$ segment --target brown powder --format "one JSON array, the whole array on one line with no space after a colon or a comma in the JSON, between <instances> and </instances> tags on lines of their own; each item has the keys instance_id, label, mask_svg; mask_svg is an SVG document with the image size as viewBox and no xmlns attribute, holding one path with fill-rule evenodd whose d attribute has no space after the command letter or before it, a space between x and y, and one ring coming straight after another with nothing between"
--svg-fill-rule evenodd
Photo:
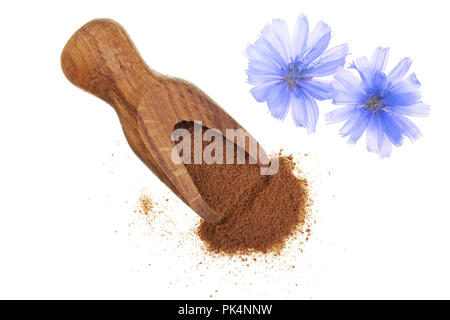
<instances>
[{"instance_id":1,"label":"brown powder","mask_svg":"<svg viewBox=\"0 0 450 320\"><path fill-rule=\"evenodd\" d=\"M278 252L285 246L285 241L304 225L307 213L309 202L307 181L299 178L293 174L295 166L291 156L287 157L280 155L279 170L274 176L262 176L258 165L248 164L248 155L246 155L246 164L193 164L185 165L200 193L210 207L217 212L224 213L225 218L220 225L211 224L202 220L197 231L198 235L210 251L218 253L231 254L244 254L254 252ZM193 124L188 122L177 126L186 128L193 134ZM203 148L210 143L204 142ZM226 149L224 140L224 154Z\"/></svg>"},{"instance_id":2,"label":"brown powder","mask_svg":"<svg viewBox=\"0 0 450 320\"><path fill-rule=\"evenodd\" d=\"M151 199L148 195L144 194L140 196L139 201L139 205L137 209L137 210L140 214L147 215L151 212L154 206L153 203Z\"/></svg>"}]
</instances>

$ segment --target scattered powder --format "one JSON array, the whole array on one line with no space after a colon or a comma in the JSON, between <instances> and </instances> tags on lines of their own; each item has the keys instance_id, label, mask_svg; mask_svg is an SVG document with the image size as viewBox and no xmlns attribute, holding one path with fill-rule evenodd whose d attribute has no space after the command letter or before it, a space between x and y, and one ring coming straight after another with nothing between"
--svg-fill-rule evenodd
<instances>
[{"instance_id":1,"label":"scattered powder","mask_svg":"<svg viewBox=\"0 0 450 320\"><path fill-rule=\"evenodd\" d=\"M310 202L308 194L308 182L294 174L295 166L292 156L283 156L279 153L279 170L277 174L270 176L262 176L258 165L248 164L248 155L246 155L246 164L193 164L185 165L200 193L210 207L217 212L223 213L225 217L221 224L211 224L203 220L199 224L197 234L211 252L230 255L239 254L248 254L254 252L279 252L285 245L286 240L304 227L307 219ZM192 135L194 128L192 122L185 122L178 126L188 129ZM204 141L203 148L210 143ZM193 157L193 143L192 145L192 159ZM226 142L224 141L224 151Z\"/></svg>"},{"instance_id":2,"label":"scattered powder","mask_svg":"<svg viewBox=\"0 0 450 320\"><path fill-rule=\"evenodd\" d=\"M175 297L182 298L185 290L202 288L203 295L199 296L226 299L230 292L239 292L238 297L254 296L259 299L270 299L274 290L261 290L261 287L278 288L281 299L289 299L293 294L303 299L310 299L309 288L317 288L317 269L326 268L326 266L317 265L314 253L315 246L319 246L321 250L328 245L326 241L305 241L312 229L315 234L315 221L311 211L320 203L320 198L315 195L314 190L318 189L319 177L328 178L327 171L318 171L320 162L315 156L305 157L303 153L295 153L293 157L297 168L303 168L302 175L307 175L309 195L314 198L314 206L309 209L304 224L300 223L294 235L285 240L285 246L281 252L270 251L266 253L250 249L248 254L230 254L205 250L207 242L202 241L198 235L199 217L194 214L171 192L165 188L157 188L161 183L156 176L151 175L145 180L148 186L137 190L137 195L134 201L128 201L131 212L138 203L140 195L148 194L154 206L152 211L147 215L136 213L130 216L131 220L127 230L129 250L129 261L132 271L149 280L165 281ZM163 269L168 271L163 274L171 276L157 276ZM173 259L184 263L173 263Z\"/></svg>"},{"instance_id":3,"label":"scattered powder","mask_svg":"<svg viewBox=\"0 0 450 320\"><path fill-rule=\"evenodd\" d=\"M139 203L138 207L135 211L135 212L139 212L140 214L147 215L152 211L154 207L153 203L151 199L148 195L144 194L142 194L139 199Z\"/></svg>"}]
</instances>

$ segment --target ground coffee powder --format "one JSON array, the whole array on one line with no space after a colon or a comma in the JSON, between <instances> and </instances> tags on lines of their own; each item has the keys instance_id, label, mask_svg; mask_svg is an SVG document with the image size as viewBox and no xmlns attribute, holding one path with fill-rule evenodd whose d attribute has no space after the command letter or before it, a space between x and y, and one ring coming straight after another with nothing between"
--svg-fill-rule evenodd
<instances>
[{"instance_id":1,"label":"ground coffee powder","mask_svg":"<svg viewBox=\"0 0 450 320\"><path fill-rule=\"evenodd\" d=\"M153 202L149 196L145 194L142 194L139 199L139 204L138 208L134 211L140 211L138 212L144 215L147 215L153 210L154 206Z\"/></svg>"},{"instance_id":2,"label":"ground coffee powder","mask_svg":"<svg viewBox=\"0 0 450 320\"><path fill-rule=\"evenodd\" d=\"M295 165L291 156L286 157L280 154L279 171L273 176L261 176L258 164L248 164L248 155L246 155L246 164L186 164L187 169L200 193L210 207L217 212L224 213L224 219L221 224L211 224L202 220L197 231L199 236L204 242L209 250L217 253L234 254L244 254L254 252L270 252L282 250L286 240L303 226L307 217L309 202L307 181L296 176L294 172ZM185 122L177 126L188 129L192 134L194 130L193 122ZM203 147L210 143L204 142ZM203 127L203 131L208 128Z\"/></svg>"}]
</instances>

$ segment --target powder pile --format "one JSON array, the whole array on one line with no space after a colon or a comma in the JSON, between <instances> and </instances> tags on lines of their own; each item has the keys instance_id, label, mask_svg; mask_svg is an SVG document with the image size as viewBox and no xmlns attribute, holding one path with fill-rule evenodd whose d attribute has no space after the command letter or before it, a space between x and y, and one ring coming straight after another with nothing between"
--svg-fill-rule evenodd
<instances>
[{"instance_id":1,"label":"powder pile","mask_svg":"<svg viewBox=\"0 0 450 320\"><path fill-rule=\"evenodd\" d=\"M223 213L225 217L221 224L215 225L202 220L197 231L198 235L210 251L217 253L230 254L245 254L253 252L279 252L284 246L287 239L301 229L305 222L309 206L308 187L307 181L294 175L295 165L291 157L280 156L278 173L271 176L261 176L258 164L248 164L248 155L246 155L246 164L187 164L186 167L200 193L210 207L217 212ZM194 129L192 122L185 122L178 127L183 127L189 130L192 136ZM210 142L203 142L203 148L210 143ZM224 151L226 142L224 141Z\"/></svg>"},{"instance_id":2,"label":"powder pile","mask_svg":"<svg viewBox=\"0 0 450 320\"><path fill-rule=\"evenodd\" d=\"M139 200L139 204L138 209L137 209L139 213L144 215L148 215L152 210L154 206L152 201L150 197L147 195L144 194L140 196Z\"/></svg>"}]
</instances>

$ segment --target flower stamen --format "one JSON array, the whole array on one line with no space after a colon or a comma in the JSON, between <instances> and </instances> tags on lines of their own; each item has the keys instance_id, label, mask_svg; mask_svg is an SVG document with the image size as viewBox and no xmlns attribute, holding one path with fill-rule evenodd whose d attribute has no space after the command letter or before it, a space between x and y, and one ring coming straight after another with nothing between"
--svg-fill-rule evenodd
<instances>
[{"instance_id":1,"label":"flower stamen","mask_svg":"<svg viewBox=\"0 0 450 320\"><path fill-rule=\"evenodd\" d=\"M384 110L384 104L382 99L376 96L374 96L369 98L368 102L364 105L362 107L372 112L376 113L381 110Z\"/></svg>"},{"instance_id":2,"label":"flower stamen","mask_svg":"<svg viewBox=\"0 0 450 320\"><path fill-rule=\"evenodd\" d=\"M286 76L284 76L281 80L287 82L288 86L288 88L292 88L293 87L299 82L303 80L305 80L305 78L302 74L304 73L303 64L301 61L297 60L290 62L287 67L287 72Z\"/></svg>"}]
</instances>

